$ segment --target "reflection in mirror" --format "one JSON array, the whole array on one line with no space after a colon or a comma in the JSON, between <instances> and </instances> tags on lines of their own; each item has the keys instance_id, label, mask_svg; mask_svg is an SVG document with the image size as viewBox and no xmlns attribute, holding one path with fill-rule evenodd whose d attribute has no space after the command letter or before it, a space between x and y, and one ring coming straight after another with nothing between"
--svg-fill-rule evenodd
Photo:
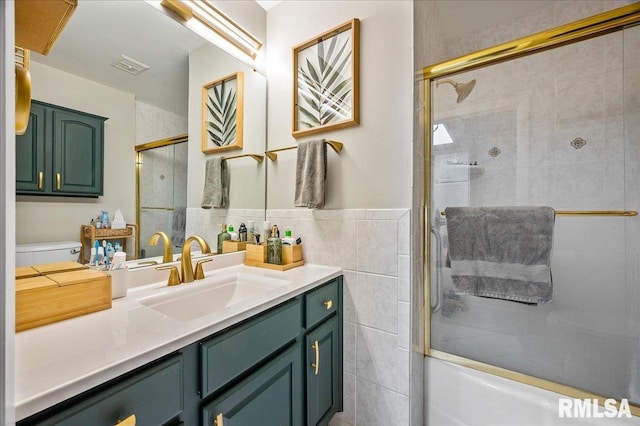
<instances>
[{"instance_id":1,"label":"reflection in mirror","mask_svg":"<svg viewBox=\"0 0 640 426\"><path fill-rule=\"evenodd\" d=\"M127 175L116 184L105 186L105 196L98 200L110 211L122 208L127 221L132 222L135 215L140 228L140 247L145 249L143 255L154 258L162 255L162 246L149 247L149 238L155 231L163 231L171 237L173 210L142 209L141 207L186 208L186 236L197 234L214 243L216 223L233 223L237 228L242 220L264 220L266 164L259 165L249 157L230 161L230 204L226 209L204 210L200 208L206 160L214 156L201 153L201 91L203 85L232 72L243 71L246 75L244 145L242 149L229 152L226 156L242 154L263 154L266 141L266 78L244 63L218 48L145 2L135 1L118 2L95 0L81 3L49 56L32 55L37 73L46 73L53 68L117 90L128 96L133 95L132 117L125 126L131 126L123 133L114 129L116 119L107 122L105 150L105 182L117 174ZM188 133L188 142L155 152L143 154L142 163L154 162L150 176L143 177L141 199L137 200L133 171L114 170L114 162L119 169L137 166L120 157L110 160L108 151L115 152L127 144L131 153L136 146L173 137ZM93 94L71 93L67 96L84 97L82 104L110 102ZM146 190L157 197L146 200L142 195ZM112 197L115 191L121 191L117 198ZM64 99L55 103L65 106ZM65 105L77 109L83 109L75 105ZM133 207L133 199L140 202ZM146 216L154 220L145 221Z\"/></svg>"},{"instance_id":2,"label":"reflection in mirror","mask_svg":"<svg viewBox=\"0 0 640 426\"><path fill-rule=\"evenodd\" d=\"M179 253L185 238L188 152L187 147L188 138L186 134L181 136L136 146L136 200L137 210L136 219L140 229L140 258L163 256L166 249L172 252ZM153 235L161 235L163 238L152 240Z\"/></svg>"}]
</instances>

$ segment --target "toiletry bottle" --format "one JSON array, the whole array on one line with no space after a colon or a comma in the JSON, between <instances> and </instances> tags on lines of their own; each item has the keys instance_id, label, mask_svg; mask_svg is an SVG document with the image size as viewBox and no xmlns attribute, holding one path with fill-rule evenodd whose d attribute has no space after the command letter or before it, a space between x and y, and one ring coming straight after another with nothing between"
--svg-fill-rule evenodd
<instances>
[{"instance_id":1,"label":"toiletry bottle","mask_svg":"<svg viewBox=\"0 0 640 426\"><path fill-rule=\"evenodd\" d=\"M99 266L104 265L105 256L104 255L104 248L101 246L99 246L97 252L97 261L96 266Z\"/></svg>"},{"instance_id":2,"label":"toiletry bottle","mask_svg":"<svg viewBox=\"0 0 640 426\"><path fill-rule=\"evenodd\" d=\"M248 243L253 244L255 241L254 235L255 231L255 226L254 221L248 221L247 224L247 239Z\"/></svg>"},{"instance_id":3,"label":"toiletry bottle","mask_svg":"<svg viewBox=\"0 0 640 426\"><path fill-rule=\"evenodd\" d=\"M101 260L99 256L99 249L100 245L98 240L97 239L94 243L94 245L93 249L95 250L94 265L94 266L98 266L100 264Z\"/></svg>"},{"instance_id":4,"label":"toiletry bottle","mask_svg":"<svg viewBox=\"0 0 640 426\"><path fill-rule=\"evenodd\" d=\"M236 241L238 240L238 235L236 231L235 233L233 226L231 225L229 225L228 230L229 235L230 233L231 240Z\"/></svg>"},{"instance_id":5,"label":"toiletry bottle","mask_svg":"<svg viewBox=\"0 0 640 426\"><path fill-rule=\"evenodd\" d=\"M296 245L296 239L292 237L292 231L289 229L288 228L285 232L285 236L282 240L282 244L284 245L288 245L292 246Z\"/></svg>"},{"instance_id":6,"label":"toiletry bottle","mask_svg":"<svg viewBox=\"0 0 640 426\"><path fill-rule=\"evenodd\" d=\"M218 224L218 228L219 232L217 236L217 254L223 253L222 252L222 244L223 240L222 239L224 233L224 229L222 224Z\"/></svg>"},{"instance_id":7,"label":"toiletry bottle","mask_svg":"<svg viewBox=\"0 0 640 426\"><path fill-rule=\"evenodd\" d=\"M91 247L90 254L89 266L95 266L97 265L96 261L97 251L95 247Z\"/></svg>"},{"instance_id":8,"label":"toiletry bottle","mask_svg":"<svg viewBox=\"0 0 640 426\"><path fill-rule=\"evenodd\" d=\"M244 223L241 223L238 233L239 241L242 242L246 242L247 240L247 229Z\"/></svg>"},{"instance_id":9,"label":"toiletry bottle","mask_svg":"<svg viewBox=\"0 0 640 426\"><path fill-rule=\"evenodd\" d=\"M269 221L264 221L263 224L263 232L262 237L265 242L271 237L271 222Z\"/></svg>"},{"instance_id":10,"label":"toiletry bottle","mask_svg":"<svg viewBox=\"0 0 640 426\"><path fill-rule=\"evenodd\" d=\"M225 224L223 224L223 231L220 238L220 251L217 253L220 254L224 251L222 251L223 242L231 240L231 236L229 232L227 230L227 225Z\"/></svg>"},{"instance_id":11,"label":"toiletry bottle","mask_svg":"<svg viewBox=\"0 0 640 426\"><path fill-rule=\"evenodd\" d=\"M103 210L101 216L102 228L106 229L110 228L110 221L108 212Z\"/></svg>"},{"instance_id":12,"label":"toiletry bottle","mask_svg":"<svg viewBox=\"0 0 640 426\"><path fill-rule=\"evenodd\" d=\"M267 263L279 265L282 264L282 240L278 236L278 229L276 225L274 225L271 230L271 237L267 241Z\"/></svg>"},{"instance_id":13,"label":"toiletry bottle","mask_svg":"<svg viewBox=\"0 0 640 426\"><path fill-rule=\"evenodd\" d=\"M114 251L113 248L111 241L106 245L105 254L105 266L108 268L110 266Z\"/></svg>"}]
</instances>

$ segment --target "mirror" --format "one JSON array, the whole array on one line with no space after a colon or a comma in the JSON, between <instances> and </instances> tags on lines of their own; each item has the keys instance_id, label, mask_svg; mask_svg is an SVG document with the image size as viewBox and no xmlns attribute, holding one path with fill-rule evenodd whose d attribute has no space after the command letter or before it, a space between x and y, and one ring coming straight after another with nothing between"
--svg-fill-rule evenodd
<instances>
[{"instance_id":1,"label":"mirror","mask_svg":"<svg viewBox=\"0 0 640 426\"><path fill-rule=\"evenodd\" d=\"M149 238L155 231L162 230L171 236L172 210L140 209L140 207L163 208L186 207L186 235L201 235L212 247L216 247L218 223L232 223L237 229L241 222L265 220L266 162L259 163L250 157L227 160L230 178L228 204L226 208L206 210L201 209L206 161L217 156L231 157L246 154L264 154L266 147L266 77L251 67L203 39L162 12L143 1L118 2L95 0L80 3L64 31L48 56L33 54L31 59L35 86L39 85L39 75L60 71L134 95L133 138L122 138L114 131L115 117L107 121L105 127L105 183L115 173L124 173L117 188L105 184L105 193L99 200L62 199L48 200L47 208L85 210L82 214L67 218L77 230L81 224L90 222L87 211L98 213L103 208L112 213L120 207L129 223L139 216L140 233L139 242L148 258L162 255L162 246L148 247ZM244 143L241 149L206 155L201 150L202 86L237 71L244 72ZM151 175L141 190L152 196L136 206L136 183L134 179L134 146L173 137L181 134L188 134L187 152L173 157L187 163L186 173L173 174L173 161L164 155L162 166L149 167ZM92 112L88 102L65 104L63 94L56 101L44 100L74 109ZM175 202L164 197L170 188L167 182L183 179ZM29 234L28 225L18 222L17 237ZM20 200L19 208L26 209L42 200ZM127 156L109 159L109 150L127 151ZM110 101L94 95L96 103ZM113 199L113 191L122 191L118 199ZM69 97L83 95L68 92ZM38 100L38 88L33 97ZM141 69L137 76L131 73ZM147 215L153 220L144 221ZM173 252L179 254L177 246Z\"/></svg>"}]
</instances>

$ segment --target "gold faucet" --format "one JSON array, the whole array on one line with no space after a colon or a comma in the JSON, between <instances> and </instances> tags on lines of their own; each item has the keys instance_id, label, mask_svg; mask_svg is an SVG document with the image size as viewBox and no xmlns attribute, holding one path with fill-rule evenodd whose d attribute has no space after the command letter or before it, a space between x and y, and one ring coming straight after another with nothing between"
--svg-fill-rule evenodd
<instances>
[{"instance_id":1,"label":"gold faucet","mask_svg":"<svg viewBox=\"0 0 640 426\"><path fill-rule=\"evenodd\" d=\"M172 245L171 241L167 235L167 234L161 231L158 231L151 236L149 243L151 246L155 246L157 243L159 238L162 238L163 244L163 263L168 263L173 262L173 258Z\"/></svg>"},{"instance_id":2,"label":"gold faucet","mask_svg":"<svg viewBox=\"0 0 640 426\"><path fill-rule=\"evenodd\" d=\"M194 272L192 263L191 252L191 244L195 241L200 245L202 253L205 254L211 254L211 250L209 245L202 237L198 236L192 236L185 240L182 250L181 269L182 283L194 282Z\"/></svg>"}]
</instances>

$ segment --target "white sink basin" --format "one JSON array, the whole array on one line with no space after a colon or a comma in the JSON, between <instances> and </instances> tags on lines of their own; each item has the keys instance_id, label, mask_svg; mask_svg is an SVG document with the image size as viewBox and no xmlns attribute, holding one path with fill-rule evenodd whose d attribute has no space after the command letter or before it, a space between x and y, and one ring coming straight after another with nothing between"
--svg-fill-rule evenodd
<instances>
[{"instance_id":1,"label":"white sink basin","mask_svg":"<svg viewBox=\"0 0 640 426\"><path fill-rule=\"evenodd\" d=\"M182 284L177 286L164 288L161 293L148 296L138 300L141 304L173 318L184 321L189 321L214 312L251 299L271 290L290 283L286 280L260 276L244 273L233 273L218 276L214 275L189 283Z\"/></svg>"}]
</instances>

